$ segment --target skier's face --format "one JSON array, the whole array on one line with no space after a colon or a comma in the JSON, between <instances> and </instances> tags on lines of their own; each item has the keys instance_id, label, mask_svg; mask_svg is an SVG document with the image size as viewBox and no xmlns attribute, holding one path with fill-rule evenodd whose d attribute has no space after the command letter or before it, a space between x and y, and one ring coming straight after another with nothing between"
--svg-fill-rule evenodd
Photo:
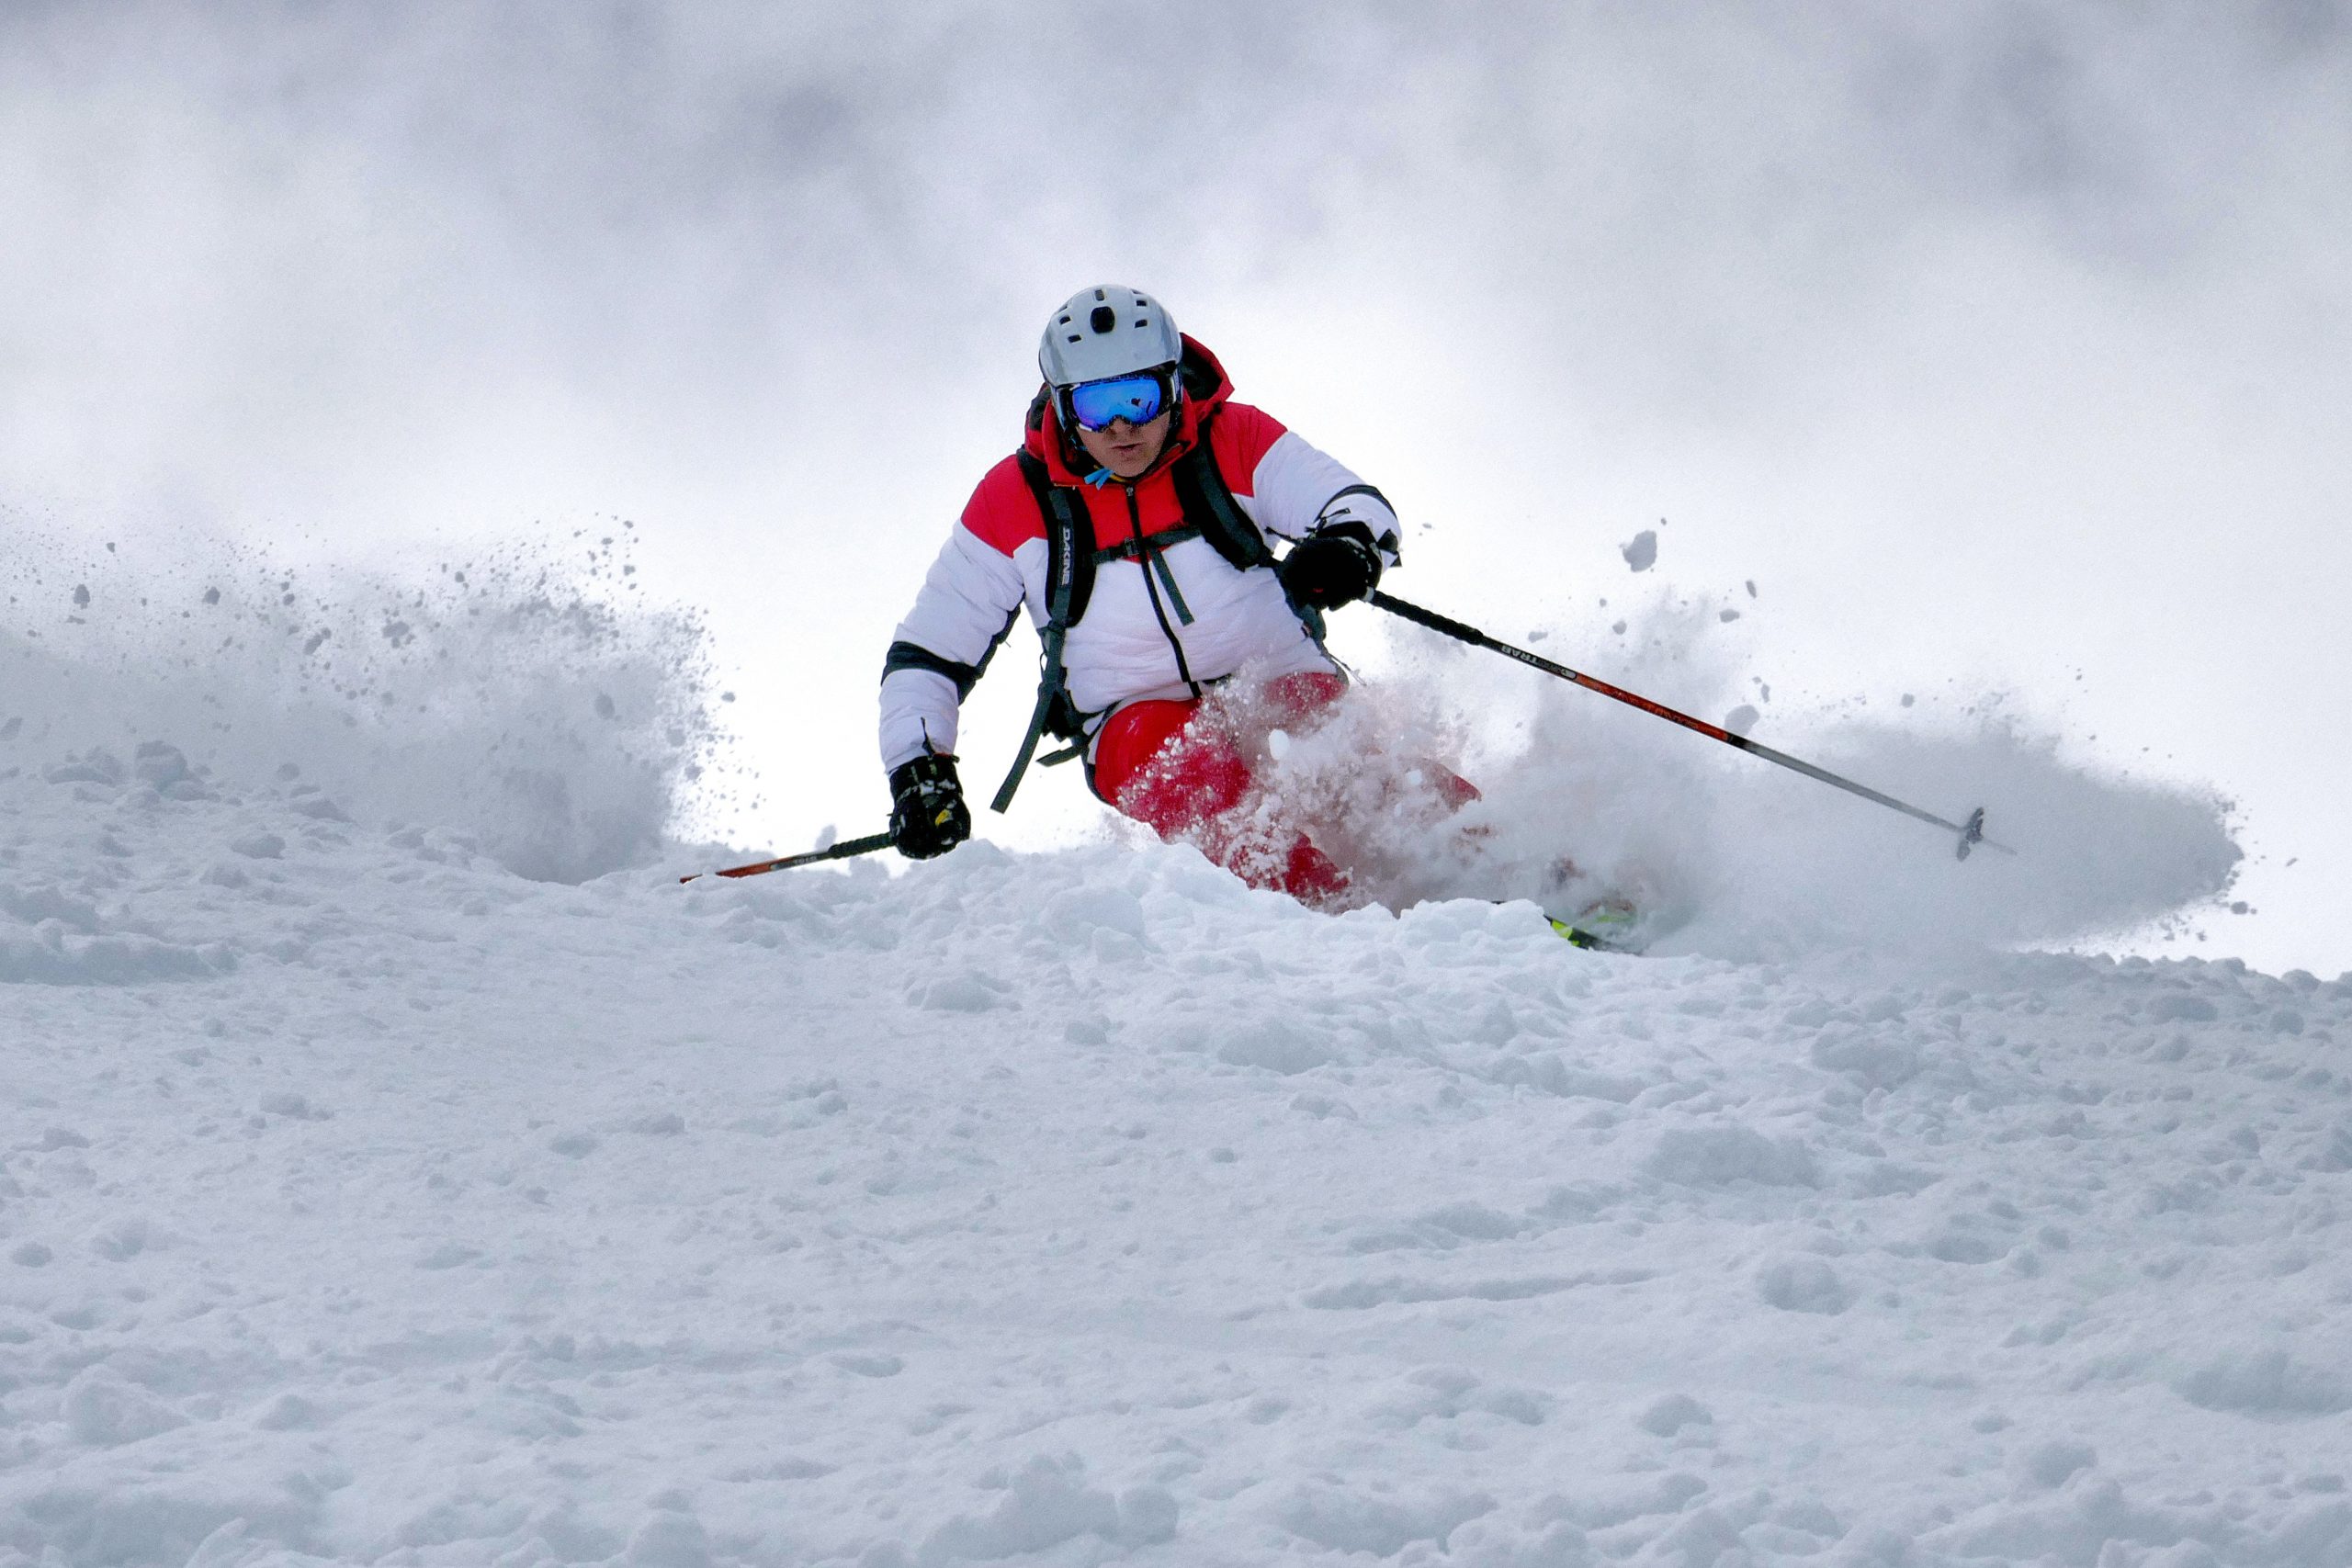
<instances>
[{"instance_id":1,"label":"skier's face","mask_svg":"<svg viewBox=\"0 0 2352 1568\"><path fill-rule=\"evenodd\" d=\"M1161 455L1170 431L1173 411L1169 409L1139 426L1120 418L1100 431L1078 428L1078 440L1090 457L1121 480L1133 479L1146 473Z\"/></svg>"}]
</instances>

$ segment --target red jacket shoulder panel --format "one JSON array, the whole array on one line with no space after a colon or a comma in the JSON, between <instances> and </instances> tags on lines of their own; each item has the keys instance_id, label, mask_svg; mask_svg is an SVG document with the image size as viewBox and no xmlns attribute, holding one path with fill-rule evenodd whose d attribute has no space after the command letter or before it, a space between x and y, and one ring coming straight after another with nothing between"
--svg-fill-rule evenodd
<instances>
[{"instance_id":1,"label":"red jacket shoulder panel","mask_svg":"<svg viewBox=\"0 0 2352 1568\"><path fill-rule=\"evenodd\" d=\"M1012 557L1023 543L1045 537L1045 526L1034 495L1021 470L1018 456L1007 456L989 469L976 488L962 514L962 523L975 536L1005 556Z\"/></svg>"},{"instance_id":2,"label":"red jacket shoulder panel","mask_svg":"<svg viewBox=\"0 0 2352 1568\"><path fill-rule=\"evenodd\" d=\"M1219 412L1210 429L1211 446L1219 471L1230 488L1242 494L1255 494L1254 477L1256 467L1268 450L1288 431L1281 422L1255 406L1227 401Z\"/></svg>"}]
</instances>

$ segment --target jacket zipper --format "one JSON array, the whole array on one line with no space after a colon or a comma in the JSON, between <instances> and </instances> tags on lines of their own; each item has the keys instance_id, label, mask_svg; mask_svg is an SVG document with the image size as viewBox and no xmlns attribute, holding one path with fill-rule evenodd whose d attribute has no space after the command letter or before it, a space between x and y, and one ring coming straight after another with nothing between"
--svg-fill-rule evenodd
<instances>
[{"instance_id":1,"label":"jacket zipper","mask_svg":"<svg viewBox=\"0 0 2352 1568\"><path fill-rule=\"evenodd\" d=\"M1145 542L1140 522L1139 505L1134 482L1124 485L1137 566L1143 575L1148 593L1158 622L1171 649L1180 678L1197 699L1204 689L1192 676L1181 641L1169 621L1152 570L1151 553ZM1172 577L1170 582L1170 595L1174 594Z\"/></svg>"}]
</instances>

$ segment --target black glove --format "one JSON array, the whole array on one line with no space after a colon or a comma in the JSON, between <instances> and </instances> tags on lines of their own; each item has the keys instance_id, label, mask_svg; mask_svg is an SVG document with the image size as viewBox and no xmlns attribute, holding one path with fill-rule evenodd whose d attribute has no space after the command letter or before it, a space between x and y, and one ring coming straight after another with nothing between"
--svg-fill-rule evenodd
<instances>
[{"instance_id":1,"label":"black glove","mask_svg":"<svg viewBox=\"0 0 2352 1568\"><path fill-rule=\"evenodd\" d=\"M945 853L969 837L973 821L964 799L952 754L924 753L899 766L889 777L894 804L888 827L893 845L908 858L927 859Z\"/></svg>"},{"instance_id":2,"label":"black glove","mask_svg":"<svg viewBox=\"0 0 2352 1568\"><path fill-rule=\"evenodd\" d=\"M1367 597L1377 584L1383 563L1369 529L1362 523L1349 522L1317 530L1293 547L1276 570L1286 593L1295 604L1320 609L1340 606Z\"/></svg>"}]
</instances>

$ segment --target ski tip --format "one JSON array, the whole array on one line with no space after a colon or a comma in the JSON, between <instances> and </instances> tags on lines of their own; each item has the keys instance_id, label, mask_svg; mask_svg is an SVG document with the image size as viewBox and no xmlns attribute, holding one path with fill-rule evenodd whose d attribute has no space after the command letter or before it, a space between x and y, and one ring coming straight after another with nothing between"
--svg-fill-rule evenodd
<instances>
[{"instance_id":1,"label":"ski tip","mask_svg":"<svg viewBox=\"0 0 2352 1568\"><path fill-rule=\"evenodd\" d=\"M1564 920L1547 916L1547 920L1554 932L1574 946L1589 951L1627 953L1637 951L1622 945Z\"/></svg>"}]
</instances>

